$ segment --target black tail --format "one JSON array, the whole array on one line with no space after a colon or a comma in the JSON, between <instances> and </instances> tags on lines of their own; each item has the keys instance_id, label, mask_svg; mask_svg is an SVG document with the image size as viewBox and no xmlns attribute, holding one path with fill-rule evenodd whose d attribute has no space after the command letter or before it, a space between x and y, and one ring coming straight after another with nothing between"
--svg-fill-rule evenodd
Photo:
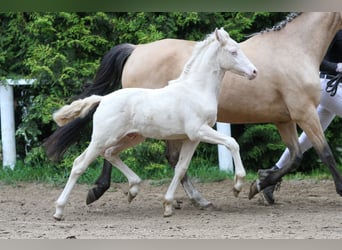
<instances>
[{"instance_id":1,"label":"black tail","mask_svg":"<svg viewBox=\"0 0 342 250\"><path fill-rule=\"evenodd\" d=\"M121 82L122 72L126 61L134 49L134 46L130 44L122 44L115 46L110 51L109 50L103 58L97 72L93 84L87 84L81 94L72 99L79 99L87 97L94 94L99 95L105 95L121 87ZM60 160L65 151L80 138L83 129L91 120L96 109L95 107L85 118L78 118L64 126L57 129L52 135L48 137L44 144L47 154L49 158L56 161Z\"/></svg>"}]
</instances>

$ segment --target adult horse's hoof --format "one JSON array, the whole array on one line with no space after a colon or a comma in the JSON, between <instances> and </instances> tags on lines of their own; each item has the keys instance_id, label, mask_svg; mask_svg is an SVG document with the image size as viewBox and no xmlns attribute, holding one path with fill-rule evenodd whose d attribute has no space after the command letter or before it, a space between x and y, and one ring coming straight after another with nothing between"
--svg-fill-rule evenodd
<instances>
[{"instance_id":1,"label":"adult horse's hoof","mask_svg":"<svg viewBox=\"0 0 342 250\"><path fill-rule=\"evenodd\" d=\"M105 192L106 191L107 191L110 186L108 184L107 186L103 185L101 186L96 186L89 190L88 193L86 201L87 206L88 205L99 199Z\"/></svg>"},{"instance_id":2,"label":"adult horse's hoof","mask_svg":"<svg viewBox=\"0 0 342 250\"><path fill-rule=\"evenodd\" d=\"M98 199L98 198L95 194L94 189L90 189L88 192L86 201L86 205L88 205L92 203Z\"/></svg>"},{"instance_id":3,"label":"adult horse's hoof","mask_svg":"<svg viewBox=\"0 0 342 250\"><path fill-rule=\"evenodd\" d=\"M268 205L273 205L275 203L275 199L274 198L273 193L276 187L276 185L271 185L263 189L261 193L264 198L264 199Z\"/></svg>"},{"instance_id":4,"label":"adult horse's hoof","mask_svg":"<svg viewBox=\"0 0 342 250\"><path fill-rule=\"evenodd\" d=\"M249 195L248 197L250 201L258 192L259 194L259 181L257 180L258 181L254 181L251 183Z\"/></svg>"},{"instance_id":5,"label":"adult horse's hoof","mask_svg":"<svg viewBox=\"0 0 342 250\"><path fill-rule=\"evenodd\" d=\"M342 196L342 189L337 187L336 188L336 192L341 196Z\"/></svg>"},{"instance_id":6,"label":"adult horse's hoof","mask_svg":"<svg viewBox=\"0 0 342 250\"><path fill-rule=\"evenodd\" d=\"M176 199L173 201L173 205L174 209L181 209L182 208L181 204L182 206L183 201L178 199Z\"/></svg>"}]
</instances>

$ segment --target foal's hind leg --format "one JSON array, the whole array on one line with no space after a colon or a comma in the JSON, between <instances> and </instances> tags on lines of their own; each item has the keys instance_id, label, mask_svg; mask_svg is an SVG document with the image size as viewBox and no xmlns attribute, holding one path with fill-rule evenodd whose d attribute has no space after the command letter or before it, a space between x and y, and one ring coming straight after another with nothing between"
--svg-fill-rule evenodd
<instances>
[{"instance_id":1,"label":"foal's hind leg","mask_svg":"<svg viewBox=\"0 0 342 250\"><path fill-rule=\"evenodd\" d=\"M73 166L68 180L66 185L61 194L56 202L56 209L55 213L53 217L57 220L61 220L63 215L64 208L66 204L72 190L77 181L80 176L86 169L92 161L94 161L99 154L99 152L95 150L97 148L91 146L94 144L90 144L86 150L78 157L74 160Z\"/></svg>"},{"instance_id":2,"label":"foal's hind leg","mask_svg":"<svg viewBox=\"0 0 342 250\"><path fill-rule=\"evenodd\" d=\"M128 180L129 183L128 200L130 202L135 198L138 193L139 189L139 185L141 181L140 177L133 171L121 160L117 154L113 154L107 150L105 156L108 161L109 161L116 167L125 175Z\"/></svg>"},{"instance_id":3,"label":"foal's hind leg","mask_svg":"<svg viewBox=\"0 0 342 250\"><path fill-rule=\"evenodd\" d=\"M209 201L205 199L202 195L193 185L190 178L188 176L186 172L181 180L181 183L185 192L193 203L201 208L212 208L213 204ZM166 154L168 161L172 168L176 168L175 167L179 159L180 151L183 141L181 140L169 140L165 142L167 143L167 149Z\"/></svg>"},{"instance_id":4,"label":"foal's hind leg","mask_svg":"<svg viewBox=\"0 0 342 250\"><path fill-rule=\"evenodd\" d=\"M135 174L119 157L118 154L123 150L133 146L143 141L144 141L145 138L139 135L136 134L132 136L127 136L122 139L114 146L106 150L104 154L105 159L109 161L110 163L114 165L125 175L128 180L129 184L128 201L130 202L135 198L138 193L139 187L139 185L141 181L140 177Z\"/></svg>"}]
</instances>

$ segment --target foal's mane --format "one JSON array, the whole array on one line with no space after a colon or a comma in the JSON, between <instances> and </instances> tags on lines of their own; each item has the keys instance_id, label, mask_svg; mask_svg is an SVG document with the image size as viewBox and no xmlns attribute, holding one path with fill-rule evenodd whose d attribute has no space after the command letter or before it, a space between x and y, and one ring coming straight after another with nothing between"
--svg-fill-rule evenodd
<instances>
[{"instance_id":1,"label":"foal's mane","mask_svg":"<svg viewBox=\"0 0 342 250\"><path fill-rule=\"evenodd\" d=\"M256 35L259 34L267 33L269 32L278 31L282 29L290 22L303 13L301 12L291 12L286 16L284 20L281 21L276 24L271 28L266 28L266 29L256 33L251 34L246 37L251 37Z\"/></svg>"},{"instance_id":2,"label":"foal's mane","mask_svg":"<svg viewBox=\"0 0 342 250\"><path fill-rule=\"evenodd\" d=\"M202 49L203 49L216 40L215 37L215 32L212 33L207 35L205 39L202 41L197 42L193 50L192 54L190 58L185 65L180 77L174 80L169 81L169 85L170 84L174 83L181 79L189 73L192 67L195 60L196 60L200 53Z\"/></svg>"}]
</instances>

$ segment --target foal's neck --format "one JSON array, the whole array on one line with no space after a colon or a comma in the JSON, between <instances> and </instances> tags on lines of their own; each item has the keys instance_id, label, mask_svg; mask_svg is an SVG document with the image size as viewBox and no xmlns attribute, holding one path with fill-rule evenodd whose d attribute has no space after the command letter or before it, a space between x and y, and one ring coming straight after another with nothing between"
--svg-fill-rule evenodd
<instances>
[{"instance_id":1,"label":"foal's neck","mask_svg":"<svg viewBox=\"0 0 342 250\"><path fill-rule=\"evenodd\" d=\"M191 88L199 90L206 94L211 93L215 94L215 97L218 98L219 89L226 70L222 69L219 64L217 59L218 47L219 45L212 43L207 48L197 55L196 59L191 62L191 68L185 68L184 70L178 79L178 81L184 81L185 84L191 85Z\"/></svg>"}]
</instances>

